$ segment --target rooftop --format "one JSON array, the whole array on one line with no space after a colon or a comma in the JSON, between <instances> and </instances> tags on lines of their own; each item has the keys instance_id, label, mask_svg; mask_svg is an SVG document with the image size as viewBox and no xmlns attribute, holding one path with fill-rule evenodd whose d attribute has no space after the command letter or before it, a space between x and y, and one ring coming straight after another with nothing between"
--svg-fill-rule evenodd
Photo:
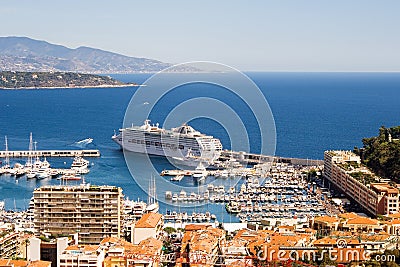
<instances>
[{"instance_id":1,"label":"rooftop","mask_svg":"<svg viewBox=\"0 0 400 267\"><path fill-rule=\"evenodd\" d=\"M155 228L158 224L162 218L162 215L157 213L146 213L136 222L135 227L138 228Z\"/></svg>"}]
</instances>

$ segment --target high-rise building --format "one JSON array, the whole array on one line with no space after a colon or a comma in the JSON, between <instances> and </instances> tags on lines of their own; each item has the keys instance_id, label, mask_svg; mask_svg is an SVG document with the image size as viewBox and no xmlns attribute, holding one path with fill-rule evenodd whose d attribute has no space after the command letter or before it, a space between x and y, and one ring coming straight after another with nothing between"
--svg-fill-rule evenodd
<instances>
[{"instance_id":1,"label":"high-rise building","mask_svg":"<svg viewBox=\"0 0 400 267\"><path fill-rule=\"evenodd\" d=\"M99 244L102 239L109 236L113 236L120 237L121 229L123 198L122 189L114 186L95 186L86 184L77 186L46 186L35 189L33 194L34 200L34 216L35 230L37 234L49 234L55 236L60 236L78 233L78 239L80 244Z\"/></svg>"}]
</instances>

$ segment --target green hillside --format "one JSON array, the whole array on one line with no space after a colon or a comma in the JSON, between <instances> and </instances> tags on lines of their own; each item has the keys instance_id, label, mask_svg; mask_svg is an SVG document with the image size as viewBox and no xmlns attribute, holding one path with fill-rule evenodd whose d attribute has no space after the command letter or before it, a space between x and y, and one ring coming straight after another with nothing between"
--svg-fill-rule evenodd
<instances>
[{"instance_id":1,"label":"green hillside","mask_svg":"<svg viewBox=\"0 0 400 267\"><path fill-rule=\"evenodd\" d=\"M400 126L389 128L385 128L383 125L379 130L379 135L375 137L367 138L363 138L363 148L361 149L355 148L355 152L361 156L363 162L376 173L381 176L391 179L397 182L400 182Z\"/></svg>"}]
</instances>

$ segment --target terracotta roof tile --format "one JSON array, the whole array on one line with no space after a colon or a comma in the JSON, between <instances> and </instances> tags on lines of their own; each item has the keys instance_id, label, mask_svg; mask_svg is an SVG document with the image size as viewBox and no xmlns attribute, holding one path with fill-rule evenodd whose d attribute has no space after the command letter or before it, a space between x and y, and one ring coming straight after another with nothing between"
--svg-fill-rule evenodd
<instances>
[{"instance_id":1,"label":"terracotta roof tile","mask_svg":"<svg viewBox=\"0 0 400 267\"><path fill-rule=\"evenodd\" d=\"M350 213L344 213L337 215L341 218L347 219L351 219L359 217L360 216L353 212Z\"/></svg>"},{"instance_id":2,"label":"terracotta roof tile","mask_svg":"<svg viewBox=\"0 0 400 267\"><path fill-rule=\"evenodd\" d=\"M39 260L37 261L33 261L29 263L28 267L49 267L51 266L51 262L49 261L43 261Z\"/></svg>"},{"instance_id":3,"label":"terracotta roof tile","mask_svg":"<svg viewBox=\"0 0 400 267\"><path fill-rule=\"evenodd\" d=\"M211 225L205 225L193 224L189 224L185 226L185 231L193 231L204 230L211 227Z\"/></svg>"},{"instance_id":4,"label":"terracotta roof tile","mask_svg":"<svg viewBox=\"0 0 400 267\"><path fill-rule=\"evenodd\" d=\"M317 222L330 223L334 223L339 222L339 218L332 216L328 216L324 215L326 216L320 216L315 218L314 221Z\"/></svg>"},{"instance_id":5,"label":"terracotta roof tile","mask_svg":"<svg viewBox=\"0 0 400 267\"><path fill-rule=\"evenodd\" d=\"M356 218L350 219L345 223L348 224L353 224L370 225L378 225L378 220L372 219L365 217L361 217L361 216Z\"/></svg>"},{"instance_id":6,"label":"terracotta roof tile","mask_svg":"<svg viewBox=\"0 0 400 267\"><path fill-rule=\"evenodd\" d=\"M135 227L138 228L152 228L156 227L159 222L162 218L162 215L157 213L146 213L136 222Z\"/></svg>"},{"instance_id":7,"label":"terracotta roof tile","mask_svg":"<svg viewBox=\"0 0 400 267\"><path fill-rule=\"evenodd\" d=\"M28 262L23 260L16 260L4 259L0 259L0 266L9 266L14 265L16 267L24 267L28 265Z\"/></svg>"}]
</instances>

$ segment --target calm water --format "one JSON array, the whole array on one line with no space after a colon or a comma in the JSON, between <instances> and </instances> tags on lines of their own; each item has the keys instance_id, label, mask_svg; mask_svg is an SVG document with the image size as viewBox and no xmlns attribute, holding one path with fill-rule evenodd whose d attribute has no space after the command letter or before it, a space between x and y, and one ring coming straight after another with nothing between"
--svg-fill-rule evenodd
<instances>
[{"instance_id":1,"label":"calm water","mask_svg":"<svg viewBox=\"0 0 400 267\"><path fill-rule=\"evenodd\" d=\"M276 154L282 156L323 159L323 150L334 149L351 149L355 146L361 146L361 138L375 135L381 125L392 126L400 124L400 73L250 73L248 74L261 89L268 101L274 115L277 132L277 143ZM86 177L86 181L95 184L110 184L122 187L126 196L132 199L147 199L146 194L140 189L132 178L126 166L122 153L110 137L122 124L126 107L137 88L115 88L109 89L34 90L0 91L0 137L8 135L9 150L28 149L29 133L33 132L38 149L69 149L76 148L75 142L90 137L95 140L87 147L101 150L102 158L90 160L93 164L91 171ZM252 136L250 146L252 151L256 152L260 142L260 132L252 127L254 119L240 100L226 92L204 85L201 90L197 88L177 91L167 96L156 109L151 118L154 122L163 120L170 109L183 100L199 96L211 96L222 101L226 101L236 108ZM0 180L0 200L6 200L6 208L25 209L35 187L45 184L58 184L59 180L28 181L23 177L17 181L13 178L2 176ZM229 137L223 127L210 120L198 119L190 123L197 129L220 138L226 148L230 147ZM150 75L138 74L136 75L113 75L121 80L141 83ZM48 159L53 166L69 166L73 159ZM203 207L202 210L210 209L218 215L223 213L223 204L210 207ZM159 170L169 166L161 158L154 158ZM165 211L166 207L162 204L161 211ZM225 215L225 220L230 220L229 216Z\"/></svg>"}]
</instances>

